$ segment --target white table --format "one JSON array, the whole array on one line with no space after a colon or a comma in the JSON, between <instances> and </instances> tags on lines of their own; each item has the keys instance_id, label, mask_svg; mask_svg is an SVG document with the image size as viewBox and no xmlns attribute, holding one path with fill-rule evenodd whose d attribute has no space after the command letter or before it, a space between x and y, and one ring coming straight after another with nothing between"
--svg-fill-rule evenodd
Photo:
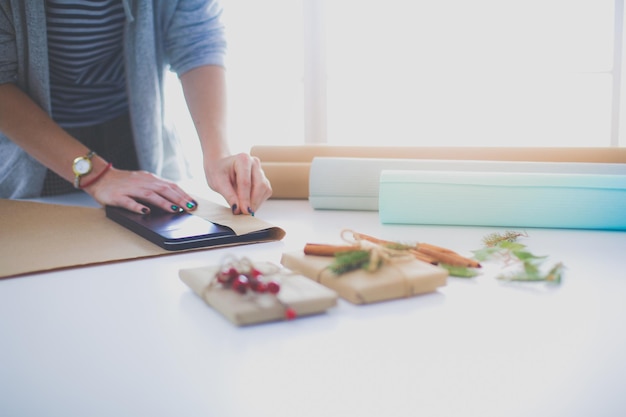
<instances>
[{"instance_id":1,"label":"white table","mask_svg":"<svg viewBox=\"0 0 626 417\"><path fill-rule=\"evenodd\" d=\"M495 280L496 266L486 266L484 274L474 279L450 278L446 287L427 295L358 307L342 301L326 314L291 321L236 328L214 311L179 280L178 269L217 263L227 253L278 263L284 251L301 250L306 242L335 243L344 227L392 240L430 242L467 254L481 246L482 237L501 228L380 225L377 212L312 211L307 201L267 201L256 215L287 230L283 241L46 273L0 281L0 415L13 417L212 416L220 417L423 416L581 416L626 416L626 233L593 231L531 229L525 242L533 253L550 255L550 262L563 261L567 267L563 284L556 288L534 283L513 284Z\"/></svg>"}]
</instances>

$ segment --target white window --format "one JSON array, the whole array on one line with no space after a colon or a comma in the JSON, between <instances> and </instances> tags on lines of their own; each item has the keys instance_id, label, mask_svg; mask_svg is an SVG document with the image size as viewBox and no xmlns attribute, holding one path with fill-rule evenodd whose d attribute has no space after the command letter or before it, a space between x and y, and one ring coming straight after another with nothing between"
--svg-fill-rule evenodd
<instances>
[{"instance_id":1,"label":"white window","mask_svg":"<svg viewBox=\"0 0 626 417\"><path fill-rule=\"evenodd\" d=\"M612 90L618 87L614 72L614 0L472 0L420 1L388 0L381 2L350 0L332 0L325 3L328 78L327 109L329 142L355 145L364 142L375 144L479 146L609 146L612 142Z\"/></svg>"},{"instance_id":2,"label":"white window","mask_svg":"<svg viewBox=\"0 0 626 417\"><path fill-rule=\"evenodd\" d=\"M252 145L289 145L316 142L346 145L487 146L542 146L593 147L626 146L621 95L624 0L382 0L222 0L229 39L229 132L234 151L249 150Z\"/></svg>"}]
</instances>

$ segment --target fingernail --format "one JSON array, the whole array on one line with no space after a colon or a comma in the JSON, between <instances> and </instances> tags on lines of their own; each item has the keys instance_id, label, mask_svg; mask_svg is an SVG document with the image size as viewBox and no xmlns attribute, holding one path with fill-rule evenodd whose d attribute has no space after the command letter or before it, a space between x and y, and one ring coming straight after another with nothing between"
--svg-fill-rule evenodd
<instances>
[{"instance_id":1,"label":"fingernail","mask_svg":"<svg viewBox=\"0 0 626 417\"><path fill-rule=\"evenodd\" d=\"M256 215L255 214L249 206L248 208L248 213L252 216Z\"/></svg>"},{"instance_id":2,"label":"fingernail","mask_svg":"<svg viewBox=\"0 0 626 417\"><path fill-rule=\"evenodd\" d=\"M180 210L178 206L176 205L172 205L171 207L172 211L177 212Z\"/></svg>"},{"instance_id":3,"label":"fingernail","mask_svg":"<svg viewBox=\"0 0 626 417\"><path fill-rule=\"evenodd\" d=\"M237 209L238 205L237 207L237 204L233 204L231 208L232 210L233 215Z\"/></svg>"},{"instance_id":4,"label":"fingernail","mask_svg":"<svg viewBox=\"0 0 626 417\"><path fill-rule=\"evenodd\" d=\"M147 207L143 207L141 210L141 211L143 214L147 214L149 213L149 209Z\"/></svg>"},{"instance_id":5,"label":"fingernail","mask_svg":"<svg viewBox=\"0 0 626 417\"><path fill-rule=\"evenodd\" d=\"M186 205L187 208L190 209L190 210L195 208L197 204L193 201L189 202L187 202Z\"/></svg>"}]
</instances>

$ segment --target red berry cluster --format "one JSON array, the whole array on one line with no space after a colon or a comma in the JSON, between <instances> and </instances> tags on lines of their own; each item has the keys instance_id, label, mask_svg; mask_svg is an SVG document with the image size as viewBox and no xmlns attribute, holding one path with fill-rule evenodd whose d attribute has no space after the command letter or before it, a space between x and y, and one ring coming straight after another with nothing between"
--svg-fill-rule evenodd
<instances>
[{"instance_id":1,"label":"red berry cluster","mask_svg":"<svg viewBox=\"0 0 626 417\"><path fill-rule=\"evenodd\" d=\"M216 280L226 288L231 288L241 294L245 294L249 291L257 293L269 293L275 295L279 293L280 289L280 284L273 280L265 280L262 272L252 266L241 271L234 266L227 266L218 271L216 275ZM285 318L289 320L296 318L297 314L293 308L285 305Z\"/></svg>"},{"instance_id":2,"label":"red berry cluster","mask_svg":"<svg viewBox=\"0 0 626 417\"><path fill-rule=\"evenodd\" d=\"M217 277L217 281L221 283L224 287L230 288L242 294L246 294L250 290L259 293L266 293L277 294L280 290L280 285L276 282L271 280L266 282L262 280L263 274L258 270L254 268L251 268L247 271L240 271L236 268L232 266L231 267L225 268L218 272Z\"/></svg>"}]
</instances>

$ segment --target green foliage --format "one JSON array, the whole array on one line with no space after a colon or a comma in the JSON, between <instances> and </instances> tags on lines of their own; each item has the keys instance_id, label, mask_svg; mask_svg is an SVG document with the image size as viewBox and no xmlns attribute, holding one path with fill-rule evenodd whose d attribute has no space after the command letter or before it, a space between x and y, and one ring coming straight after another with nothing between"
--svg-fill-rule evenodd
<instances>
[{"instance_id":1,"label":"green foliage","mask_svg":"<svg viewBox=\"0 0 626 417\"><path fill-rule=\"evenodd\" d=\"M450 276L454 276L464 278L471 278L477 276L479 273L477 269L475 268L461 266L457 266L440 263L439 266L447 270Z\"/></svg>"},{"instance_id":2,"label":"green foliage","mask_svg":"<svg viewBox=\"0 0 626 417\"><path fill-rule=\"evenodd\" d=\"M366 250L353 250L355 251L340 252L335 254L334 262L329 267L331 271L337 274L342 274L354 270L364 268L368 268L370 260L370 252Z\"/></svg>"},{"instance_id":3,"label":"green foliage","mask_svg":"<svg viewBox=\"0 0 626 417\"><path fill-rule=\"evenodd\" d=\"M500 251L500 249L496 247L485 247L471 252L474 254L474 259L475 259L480 262L483 262L487 260Z\"/></svg>"},{"instance_id":4,"label":"green foliage","mask_svg":"<svg viewBox=\"0 0 626 417\"><path fill-rule=\"evenodd\" d=\"M475 259L482 262L488 260L499 259L504 261L505 265L519 264L520 268L513 272L501 274L496 278L511 281L540 281L554 283L561 283L564 266L561 262L554 266L546 273L542 272L542 265L548 256L538 256L527 250L526 245L518 242L517 238L521 236L526 236L528 234L508 231L503 234L494 233L489 235L482 240L486 247L473 251Z\"/></svg>"},{"instance_id":5,"label":"green foliage","mask_svg":"<svg viewBox=\"0 0 626 417\"><path fill-rule=\"evenodd\" d=\"M527 236L527 234L525 233L510 231L506 231L502 233L492 233L484 237L482 241L484 245L488 247L495 246L501 243L508 242L512 243L516 241L520 236Z\"/></svg>"}]
</instances>

